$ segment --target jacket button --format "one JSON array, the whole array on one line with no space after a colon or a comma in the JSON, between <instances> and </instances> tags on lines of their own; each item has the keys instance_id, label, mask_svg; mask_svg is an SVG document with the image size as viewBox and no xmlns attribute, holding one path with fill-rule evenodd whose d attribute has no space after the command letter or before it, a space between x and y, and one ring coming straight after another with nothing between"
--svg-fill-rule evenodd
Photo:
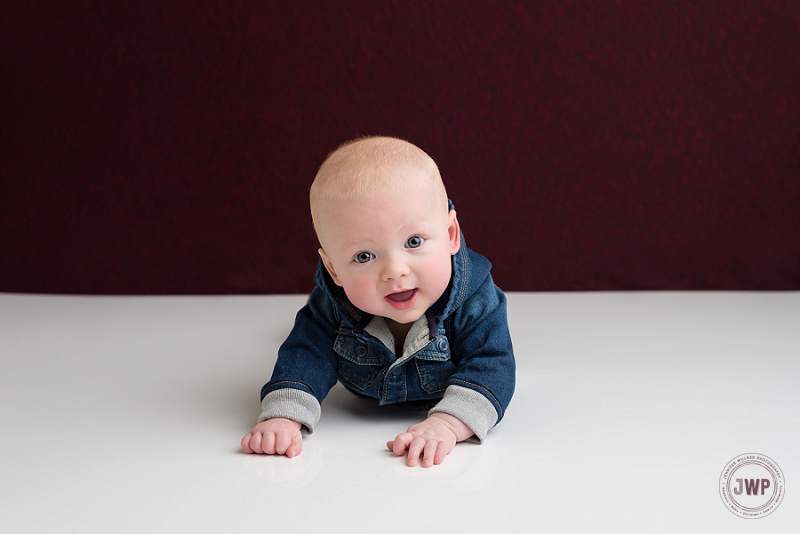
<instances>
[{"instance_id":1,"label":"jacket button","mask_svg":"<svg viewBox=\"0 0 800 534\"><path fill-rule=\"evenodd\" d=\"M447 339L445 338L440 338L438 341L438 349L442 352L447 352L449 348L449 344Z\"/></svg>"},{"instance_id":2,"label":"jacket button","mask_svg":"<svg viewBox=\"0 0 800 534\"><path fill-rule=\"evenodd\" d=\"M361 357L362 357L366 356L367 352L367 348L365 345L361 344L356 347L356 354Z\"/></svg>"}]
</instances>

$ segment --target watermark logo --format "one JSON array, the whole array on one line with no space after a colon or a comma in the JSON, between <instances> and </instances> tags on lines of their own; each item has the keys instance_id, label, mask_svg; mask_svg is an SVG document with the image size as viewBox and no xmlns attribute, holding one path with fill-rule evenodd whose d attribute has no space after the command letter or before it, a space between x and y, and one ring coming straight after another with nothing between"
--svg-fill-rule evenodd
<instances>
[{"instance_id":1,"label":"watermark logo","mask_svg":"<svg viewBox=\"0 0 800 534\"><path fill-rule=\"evenodd\" d=\"M768 515L777 509L785 494L785 483L783 474L779 466L775 462L765 455L756 453L747 453L736 457L729 462L723 470L719 482L719 491L723 502L730 511L741 518L760 518Z\"/></svg>"}]
</instances>

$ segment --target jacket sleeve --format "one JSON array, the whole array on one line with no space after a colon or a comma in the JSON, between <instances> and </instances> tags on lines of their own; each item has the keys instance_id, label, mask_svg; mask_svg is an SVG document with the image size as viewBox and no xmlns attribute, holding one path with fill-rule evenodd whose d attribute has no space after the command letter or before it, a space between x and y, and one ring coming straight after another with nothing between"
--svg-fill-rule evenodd
<instances>
[{"instance_id":1,"label":"jacket sleeve","mask_svg":"<svg viewBox=\"0 0 800 534\"><path fill-rule=\"evenodd\" d=\"M262 410L258 422L277 417L285 417L301 422L306 433L311 433L320 417L320 404L336 382L337 363L333 347L338 321L332 304L321 288L317 287L312 292L306 305L297 313L293 329L280 348L271 379L261 390Z\"/></svg>"},{"instance_id":2,"label":"jacket sleeve","mask_svg":"<svg viewBox=\"0 0 800 534\"><path fill-rule=\"evenodd\" d=\"M477 441L482 441L490 429L501 420L514 392L515 384L515 360L507 321L506 298L488 274L478 289L454 313L450 337L452 357L457 365L456 373L449 379L444 397L431 411L448 413L460 419L474 432Z\"/></svg>"}]
</instances>

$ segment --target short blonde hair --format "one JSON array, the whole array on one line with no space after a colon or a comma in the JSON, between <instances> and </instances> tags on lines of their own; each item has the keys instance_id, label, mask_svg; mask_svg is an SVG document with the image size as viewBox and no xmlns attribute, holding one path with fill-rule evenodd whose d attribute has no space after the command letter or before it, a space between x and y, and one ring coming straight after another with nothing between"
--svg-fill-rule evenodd
<instances>
[{"instance_id":1,"label":"short blonde hair","mask_svg":"<svg viewBox=\"0 0 800 534\"><path fill-rule=\"evenodd\" d=\"M430 156L412 143L392 137L364 137L345 143L331 153L322 164L311 187L309 198L313 224L319 236L319 212L320 206L370 195L390 188L403 178L401 173L393 172L402 166L410 166L419 169L421 175L428 179L433 192L442 204L444 214L447 209L447 194L437 166Z\"/></svg>"}]
</instances>

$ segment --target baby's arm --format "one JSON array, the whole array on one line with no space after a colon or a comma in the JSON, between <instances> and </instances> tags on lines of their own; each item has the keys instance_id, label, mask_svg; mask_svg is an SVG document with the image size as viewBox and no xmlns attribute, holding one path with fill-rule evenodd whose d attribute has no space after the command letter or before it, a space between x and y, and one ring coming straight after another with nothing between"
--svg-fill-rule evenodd
<instances>
[{"instance_id":1,"label":"baby's arm","mask_svg":"<svg viewBox=\"0 0 800 534\"><path fill-rule=\"evenodd\" d=\"M465 440L473 436L473 432L459 419L449 414L442 412L434 412L423 422L413 425L404 433L397 436L395 440L387 442L387 447L399 457L407 453L407 466L415 466L421 455L423 468L441 464L457 443Z\"/></svg>"},{"instance_id":2,"label":"baby's arm","mask_svg":"<svg viewBox=\"0 0 800 534\"><path fill-rule=\"evenodd\" d=\"M281 418L272 418L264 421L256 425L241 441L241 448L248 454L271 454L285 455L290 458L298 455L302 449L301 423L289 419Z\"/></svg>"}]
</instances>

